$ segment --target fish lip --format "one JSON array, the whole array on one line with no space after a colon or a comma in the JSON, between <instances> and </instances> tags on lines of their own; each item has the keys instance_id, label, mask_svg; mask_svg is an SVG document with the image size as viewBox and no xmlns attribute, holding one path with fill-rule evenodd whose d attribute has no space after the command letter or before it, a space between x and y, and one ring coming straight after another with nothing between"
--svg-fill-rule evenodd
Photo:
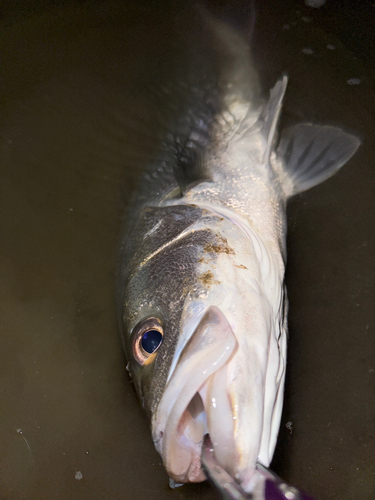
<instances>
[{"instance_id":1,"label":"fish lip","mask_svg":"<svg viewBox=\"0 0 375 500\"><path fill-rule=\"evenodd\" d=\"M226 366L238 348L237 340L225 316L218 307L211 305L206 311L180 356L174 371L171 376L152 420L152 431L155 447L162 457L165 466L170 477L178 482L200 482L207 479L201 467L201 456L203 439L204 435L208 433L207 424L202 413L206 414L206 410L201 397L202 391L210 378L219 370ZM196 406L201 404L203 412L191 417L191 405ZM198 438L192 439L194 432ZM185 420L188 422L184 428Z\"/></svg>"}]
</instances>

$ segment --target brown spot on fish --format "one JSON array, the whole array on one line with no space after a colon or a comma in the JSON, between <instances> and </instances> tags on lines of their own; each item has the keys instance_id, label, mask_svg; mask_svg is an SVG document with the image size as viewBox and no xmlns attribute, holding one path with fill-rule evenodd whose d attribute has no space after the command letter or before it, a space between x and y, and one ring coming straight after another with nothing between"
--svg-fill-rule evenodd
<instances>
[{"instance_id":1,"label":"brown spot on fish","mask_svg":"<svg viewBox=\"0 0 375 500\"><path fill-rule=\"evenodd\" d=\"M220 284L220 282L214 279L214 276L212 272L210 271L208 271L204 273L198 278L202 283L205 287L209 287L215 284Z\"/></svg>"},{"instance_id":2,"label":"brown spot on fish","mask_svg":"<svg viewBox=\"0 0 375 500\"><path fill-rule=\"evenodd\" d=\"M206 244L204 248L204 252L211 253L218 253L235 254L234 250L230 247L226 239L221 237L219 237L217 242L215 243L210 243Z\"/></svg>"},{"instance_id":3,"label":"brown spot on fish","mask_svg":"<svg viewBox=\"0 0 375 500\"><path fill-rule=\"evenodd\" d=\"M235 265L235 267L242 269L247 269L245 270L249 269L245 266L241 264L242 265Z\"/></svg>"}]
</instances>

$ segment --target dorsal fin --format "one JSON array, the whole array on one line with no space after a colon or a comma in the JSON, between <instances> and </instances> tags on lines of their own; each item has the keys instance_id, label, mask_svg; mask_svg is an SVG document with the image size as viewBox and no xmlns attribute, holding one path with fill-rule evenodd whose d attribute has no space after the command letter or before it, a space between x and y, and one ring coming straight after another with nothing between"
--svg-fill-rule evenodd
<instances>
[{"instance_id":1,"label":"dorsal fin","mask_svg":"<svg viewBox=\"0 0 375 500\"><path fill-rule=\"evenodd\" d=\"M280 143L277 149L277 155L282 161L284 172L283 186L286 196L291 196L311 188L324 181L336 173L351 157L360 145L360 140L355 136L345 132L341 128L330 126L322 126L310 124L298 124L287 129L282 133Z\"/></svg>"},{"instance_id":2,"label":"dorsal fin","mask_svg":"<svg viewBox=\"0 0 375 500\"><path fill-rule=\"evenodd\" d=\"M260 116L259 119L262 124L262 132L266 140L266 149L263 158L263 163L269 163L271 153L275 140L276 128L279 116L281 111L283 98L285 93L288 80L288 77L285 75L279 79L270 92L270 98L268 102L264 107Z\"/></svg>"},{"instance_id":3,"label":"dorsal fin","mask_svg":"<svg viewBox=\"0 0 375 500\"><path fill-rule=\"evenodd\" d=\"M184 194L199 183L212 181L211 175L209 171L204 152L204 148L195 146L197 147L186 147L180 151L176 158L174 169L175 178L179 186L181 193Z\"/></svg>"}]
</instances>

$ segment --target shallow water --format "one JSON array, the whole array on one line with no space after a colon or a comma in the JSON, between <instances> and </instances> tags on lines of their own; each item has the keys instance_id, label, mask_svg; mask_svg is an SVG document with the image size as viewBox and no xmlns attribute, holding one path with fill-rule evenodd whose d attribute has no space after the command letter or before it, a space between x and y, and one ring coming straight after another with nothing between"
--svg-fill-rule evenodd
<instances>
[{"instance_id":1,"label":"shallow water","mask_svg":"<svg viewBox=\"0 0 375 500\"><path fill-rule=\"evenodd\" d=\"M114 2L33 2L4 3L0 42L2 64L1 101L1 122L0 359L0 498L8 500L32 499L215 499L217 495L207 483L169 490L167 476L153 447L148 426L126 373L115 320L114 281L117 246L126 202L145 163L155 155L173 107L156 92L177 73L172 63L180 58L172 21L175 12L172 7ZM283 124L304 120L342 125L360 135L364 144L347 166L334 178L289 202L288 271L290 340L285 409L273 468L286 479L323 500L375 499L375 366L374 303L375 145L375 108L373 39L369 38L367 22L375 17L372 2L365 2L351 24L349 4L335 7L332 3L315 12L292 0L285 2L263 2L258 7L253 49L265 90L286 70L290 78L283 114Z\"/></svg>"}]
</instances>

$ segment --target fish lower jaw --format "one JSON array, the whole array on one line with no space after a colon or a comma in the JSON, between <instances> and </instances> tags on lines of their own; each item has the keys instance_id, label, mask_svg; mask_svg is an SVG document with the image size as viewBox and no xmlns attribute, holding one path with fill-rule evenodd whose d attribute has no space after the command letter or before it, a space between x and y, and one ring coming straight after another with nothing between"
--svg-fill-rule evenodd
<instances>
[{"instance_id":1,"label":"fish lower jaw","mask_svg":"<svg viewBox=\"0 0 375 500\"><path fill-rule=\"evenodd\" d=\"M197 392L184 411L178 422L175 421L175 425L171 426L171 420L173 420L173 415L169 418L164 427L164 431L159 431L159 438L155 442L155 447L162 457L164 465L169 475L174 481L178 483L201 482L207 479L201 467L201 457L203 441L203 437L207 432L206 414L204 410L200 395Z\"/></svg>"},{"instance_id":2,"label":"fish lower jaw","mask_svg":"<svg viewBox=\"0 0 375 500\"><path fill-rule=\"evenodd\" d=\"M225 386L217 387L217 382L225 382L227 367L225 363L205 381L185 407L180 409L176 414L172 411L166 420L162 436L159 432L160 440L155 445L162 457L169 476L178 483L201 482L207 479L202 467L201 461L203 442L206 435L210 435L219 463L232 474L236 463L238 465L238 455L234 441L233 422L233 413ZM212 399L217 402L218 407L212 406ZM213 386L216 390L215 394L217 398L213 398ZM217 396L217 390L221 395L221 402Z\"/></svg>"},{"instance_id":3,"label":"fish lower jaw","mask_svg":"<svg viewBox=\"0 0 375 500\"><path fill-rule=\"evenodd\" d=\"M194 443L190 442L185 444L181 443L183 447L184 451L181 455L181 461L175 459L173 464L165 464L169 475L176 483L196 483L205 481L207 478L201 466L201 453L203 440L199 443Z\"/></svg>"},{"instance_id":4,"label":"fish lower jaw","mask_svg":"<svg viewBox=\"0 0 375 500\"><path fill-rule=\"evenodd\" d=\"M213 424L212 418L217 416L207 404L210 399L210 379L208 379L194 396L183 413L177 425L172 430L167 420L165 428L166 432L159 433L159 440L155 442L156 448L162 457L164 465L171 479L178 483L201 482L207 479L201 461L204 438L207 434L212 442L216 459L220 465L240 483L245 487L252 488L252 479L255 469L255 463L251 466L244 467L234 439L233 427L227 425L229 420L233 420L233 414L228 403L228 408L219 408L222 419L218 418ZM229 400L229 396L224 389L225 399Z\"/></svg>"},{"instance_id":5,"label":"fish lower jaw","mask_svg":"<svg viewBox=\"0 0 375 500\"><path fill-rule=\"evenodd\" d=\"M205 481L207 477L203 469L201 460L203 448L204 439L206 435L210 436L209 429L205 425L203 429L199 419L207 419L206 413L200 414L197 421L192 422L192 416L187 408L182 417L177 429L173 442L163 443L163 436L155 446L162 456L165 467L170 478L177 483L197 483ZM244 467L236 448L233 435L229 435L226 431L226 429L222 429L221 439L214 438L213 446L216 459L218 464L223 468L240 484L245 491L251 492L256 481L254 476L256 467L255 463ZM200 399L200 395L198 392L193 399ZM224 462L219 459L224 457Z\"/></svg>"}]
</instances>

